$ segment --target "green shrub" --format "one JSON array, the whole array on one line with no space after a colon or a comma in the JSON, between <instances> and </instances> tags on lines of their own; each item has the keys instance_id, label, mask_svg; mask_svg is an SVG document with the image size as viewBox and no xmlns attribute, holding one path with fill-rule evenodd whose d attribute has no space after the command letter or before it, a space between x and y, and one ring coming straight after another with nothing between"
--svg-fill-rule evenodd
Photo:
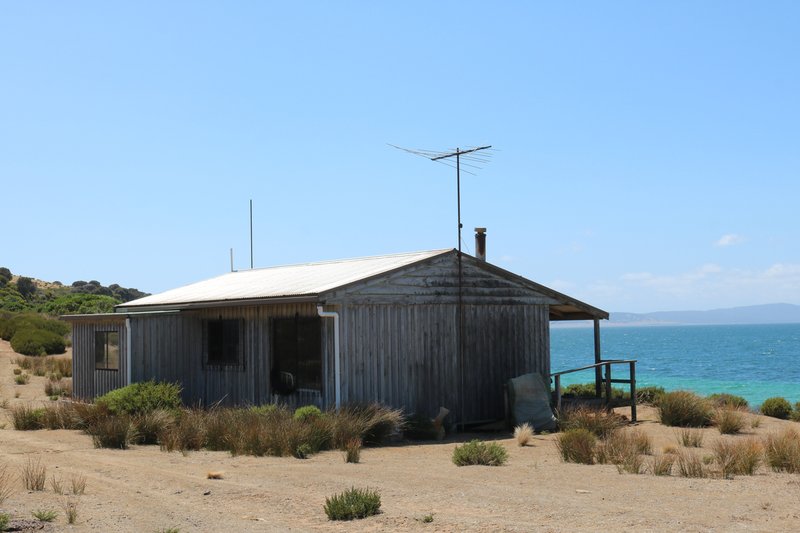
<instances>
[{"instance_id":1,"label":"green shrub","mask_svg":"<svg viewBox=\"0 0 800 533\"><path fill-rule=\"evenodd\" d=\"M569 429L559 434L556 440L556 446L564 462L571 462L583 464L594 464L595 452L595 447L597 439L594 433L584 428L578 428L574 429Z\"/></svg>"},{"instance_id":2,"label":"green shrub","mask_svg":"<svg viewBox=\"0 0 800 533\"><path fill-rule=\"evenodd\" d=\"M56 319L51 319L35 313L25 313L21 314L15 314L5 320L0 320L0 337L4 340L10 341L18 330L25 329L44 330L55 334L62 338L70 332L70 326L64 322Z\"/></svg>"},{"instance_id":3,"label":"green shrub","mask_svg":"<svg viewBox=\"0 0 800 533\"><path fill-rule=\"evenodd\" d=\"M779 397L773 397L765 400L762 404L760 408L761 413L767 416L782 419L789 419L792 412L792 406L785 398Z\"/></svg>"},{"instance_id":4,"label":"green shrub","mask_svg":"<svg viewBox=\"0 0 800 533\"><path fill-rule=\"evenodd\" d=\"M486 443L475 439L460 446L456 446L452 455L452 460L455 465L460 466L478 465L495 466L501 466L507 461L508 457L507 452L503 446L497 443Z\"/></svg>"},{"instance_id":5,"label":"green shrub","mask_svg":"<svg viewBox=\"0 0 800 533\"><path fill-rule=\"evenodd\" d=\"M0 531L6 531L8 526L11 519L11 517L9 514L4 512L0 512Z\"/></svg>"},{"instance_id":6,"label":"green shrub","mask_svg":"<svg viewBox=\"0 0 800 533\"><path fill-rule=\"evenodd\" d=\"M14 351L21 354L35 356L65 353L65 342L63 336L44 329L26 328L17 329L11 339L11 346Z\"/></svg>"},{"instance_id":7,"label":"green shrub","mask_svg":"<svg viewBox=\"0 0 800 533\"><path fill-rule=\"evenodd\" d=\"M596 398L596 388L595 383L585 383L583 384L571 384L562 388L562 396L581 398ZM612 387L612 399L630 399L630 392L617 387ZM606 393L604 383L601 387L601 397L605 399Z\"/></svg>"},{"instance_id":8,"label":"green shrub","mask_svg":"<svg viewBox=\"0 0 800 533\"><path fill-rule=\"evenodd\" d=\"M43 509L39 509L31 513L36 519L42 522L50 522L54 521L57 516L57 512L53 510Z\"/></svg>"},{"instance_id":9,"label":"green shrub","mask_svg":"<svg viewBox=\"0 0 800 533\"><path fill-rule=\"evenodd\" d=\"M110 296L97 294L74 293L56 297L56 298L46 303L42 308L43 311L53 316L72 314L86 314L109 313L113 312L115 306L122 301Z\"/></svg>"},{"instance_id":10,"label":"green shrub","mask_svg":"<svg viewBox=\"0 0 800 533\"><path fill-rule=\"evenodd\" d=\"M567 409L559 413L558 420L559 427L563 430L578 429L587 429L597 436L601 438L609 435L617 429L626 424L625 419L615 413L600 409L583 406Z\"/></svg>"},{"instance_id":11,"label":"green shrub","mask_svg":"<svg viewBox=\"0 0 800 533\"><path fill-rule=\"evenodd\" d=\"M736 409L745 409L748 407L748 403L746 399L740 396L727 393L715 393L708 396L708 399L717 407L726 407Z\"/></svg>"},{"instance_id":12,"label":"green shrub","mask_svg":"<svg viewBox=\"0 0 800 533\"><path fill-rule=\"evenodd\" d=\"M713 412L710 401L691 392L685 391L672 391L664 394L658 402L657 406L661 423L668 426L689 427L703 427L711 424Z\"/></svg>"},{"instance_id":13,"label":"green shrub","mask_svg":"<svg viewBox=\"0 0 800 533\"><path fill-rule=\"evenodd\" d=\"M112 391L96 399L95 403L106 408L113 414L119 414L123 413L131 415L149 412L159 409L178 409L181 405L180 395L181 389L178 384L161 382L147 381L129 385Z\"/></svg>"},{"instance_id":14,"label":"green shrub","mask_svg":"<svg viewBox=\"0 0 800 533\"><path fill-rule=\"evenodd\" d=\"M29 405L19 404L11 407L11 416L14 429L22 431L44 429L45 408L34 408Z\"/></svg>"},{"instance_id":15,"label":"green shrub","mask_svg":"<svg viewBox=\"0 0 800 533\"><path fill-rule=\"evenodd\" d=\"M358 489L353 487L341 493L327 498L324 506L324 510L329 520L347 520L360 519L377 514L381 505L379 493L375 490L367 489Z\"/></svg>"},{"instance_id":16,"label":"green shrub","mask_svg":"<svg viewBox=\"0 0 800 533\"><path fill-rule=\"evenodd\" d=\"M24 385L30 382L30 376L26 373L22 373L24 374L16 375L14 379L14 380L17 385Z\"/></svg>"},{"instance_id":17,"label":"green shrub","mask_svg":"<svg viewBox=\"0 0 800 533\"><path fill-rule=\"evenodd\" d=\"M271 404L265 404L257 406L250 406L249 411L255 414L263 415L267 415L275 412L279 407L275 404L269 403Z\"/></svg>"},{"instance_id":18,"label":"green shrub","mask_svg":"<svg viewBox=\"0 0 800 533\"><path fill-rule=\"evenodd\" d=\"M304 422L321 417L323 414L321 410L317 406L313 405L308 405L297 408L294 413L294 419L300 422Z\"/></svg>"},{"instance_id":19,"label":"green shrub","mask_svg":"<svg viewBox=\"0 0 800 533\"><path fill-rule=\"evenodd\" d=\"M800 402L796 402L794 406L794 408L790 416L791 420L798 422L800 422Z\"/></svg>"}]
</instances>

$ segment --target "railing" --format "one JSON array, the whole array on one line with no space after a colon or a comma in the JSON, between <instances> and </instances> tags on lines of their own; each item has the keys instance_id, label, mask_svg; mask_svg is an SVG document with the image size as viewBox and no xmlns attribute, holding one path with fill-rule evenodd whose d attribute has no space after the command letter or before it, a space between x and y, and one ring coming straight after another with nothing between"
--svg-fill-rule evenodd
<instances>
[{"instance_id":1,"label":"railing","mask_svg":"<svg viewBox=\"0 0 800 533\"><path fill-rule=\"evenodd\" d=\"M561 379L562 375L595 368L605 368L605 377L601 379L605 387L606 406L610 404L612 400L612 383L630 383L630 394L631 422L637 422L636 399L636 387L635 370L636 360L602 360L601 362L574 369L566 370L549 375L554 379L556 397L555 401L556 409L560 411L562 402ZM617 364L629 364L629 379L612 379L612 365ZM596 382L598 392L599 392L601 383Z\"/></svg>"}]
</instances>

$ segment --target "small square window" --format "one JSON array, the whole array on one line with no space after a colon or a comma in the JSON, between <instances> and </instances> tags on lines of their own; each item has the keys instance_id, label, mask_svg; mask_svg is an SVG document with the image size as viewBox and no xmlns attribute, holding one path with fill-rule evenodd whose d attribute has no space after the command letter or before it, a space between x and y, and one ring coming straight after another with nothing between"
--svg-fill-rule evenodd
<instances>
[{"instance_id":1,"label":"small square window","mask_svg":"<svg viewBox=\"0 0 800 533\"><path fill-rule=\"evenodd\" d=\"M97 331L95 334L95 368L106 370L119 370L120 349L119 346L119 333L115 331Z\"/></svg>"},{"instance_id":2,"label":"small square window","mask_svg":"<svg viewBox=\"0 0 800 533\"><path fill-rule=\"evenodd\" d=\"M206 362L210 365L232 366L241 364L240 337L240 320L208 320L206 326Z\"/></svg>"}]
</instances>

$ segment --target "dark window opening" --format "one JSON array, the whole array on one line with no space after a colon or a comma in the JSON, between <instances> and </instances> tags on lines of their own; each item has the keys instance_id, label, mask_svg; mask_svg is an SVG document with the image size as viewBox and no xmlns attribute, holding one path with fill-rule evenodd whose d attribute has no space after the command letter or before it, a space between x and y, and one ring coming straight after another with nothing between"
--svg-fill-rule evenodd
<instances>
[{"instance_id":1,"label":"dark window opening","mask_svg":"<svg viewBox=\"0 0 800 533\"><path fill-rule=\"evenodd\" d=\"M318 317L308 318L295 317L288 319L277 319L273 320L272 336L273 342L271 381L273 390L280 394L289 394L298 389L322 390L322 361L321 338L321 321Z\"/></svg>"},{"instance_id":2,"label":"dark window opening","mask_svg":"<svg viewBox=\"0 0 800 533\"><path fill-rule=\"evenodd\" d=\"M241 363L240 342L240 320L230 319L221 320L210 320L207 322L206 335L207 357L207 364L212 365L238 365Z\"/></svg>"},{"instance_id":3,"label":"dark window opening","mask_svg":"<svg viewBox=\"0 0 800 533\"><path fill-rule=\"evenodd\" d=\"M95 334L95 368L106 370L119 370L119 365L120 352L119 345L119 333L115 331L97 331Z\"/></svg>"}]
</instances>

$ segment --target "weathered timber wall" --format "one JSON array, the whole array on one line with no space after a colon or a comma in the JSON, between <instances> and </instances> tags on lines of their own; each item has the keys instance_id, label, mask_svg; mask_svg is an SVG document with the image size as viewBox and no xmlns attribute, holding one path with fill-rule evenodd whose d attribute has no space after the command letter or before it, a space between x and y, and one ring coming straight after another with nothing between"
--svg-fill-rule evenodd
<instances>
[{"instance_id":1,"label":"weathered timber wall","mask_svg":"<svg viewBox=\"0 0 800 533\"><path fill-rule=\"evenodd\" d=\"M413 412L434 415L440 405L452 409L454 418L461 420L461 379L458 351L458 330L457 305L368 305L352 304L343 307L342 388L344 401L378 401ZM528 372L538 372L545 376L549 375L549 335L547 306L524 306L466 305L464 309L464 422L497 419L504 417L504 385L508 379Z\"/></svg>"},{"instance_id":2,"label":"weathered timber wall","mask_svg":"<svg viewBox=\"0 0 800 533\"><path fill-rule=\"evenodd\" d=\"M117 319L105 319L92 322L87 321L73 322L72 327L73 357L72 361L73 373L73 397L80 399L89 400L102 395L114 389L124 386L127 374L127 340L124 316ZM119 370L95 370L95 332L114 331L119 333L119 355L120 359Z\"/></svg>"},{"instance_id":3,"label":"weathered timber wall","mask_svg":"<svg viewBox=\"0 0 800 533\"><path fill-rule=\"evenodd\" d=\"M210 405L217 403L236 405L260 404L272 401L270 381L271 318L316 315L316 306L309 304L281 304L243 307L225 307L195 311L186 311L172 315L151 315L132 318L132 350L133 356L132 381L155 380L179 382L183 388L184 403ZM206 366L203 351L203 321L209 319L235 319L243 321L241 342L243 351L242 364L237 366ZM292 397L284 397L287 403L292 403ZM323 373L327 366L323 359Z\"/></svg>"}]
</instances>

